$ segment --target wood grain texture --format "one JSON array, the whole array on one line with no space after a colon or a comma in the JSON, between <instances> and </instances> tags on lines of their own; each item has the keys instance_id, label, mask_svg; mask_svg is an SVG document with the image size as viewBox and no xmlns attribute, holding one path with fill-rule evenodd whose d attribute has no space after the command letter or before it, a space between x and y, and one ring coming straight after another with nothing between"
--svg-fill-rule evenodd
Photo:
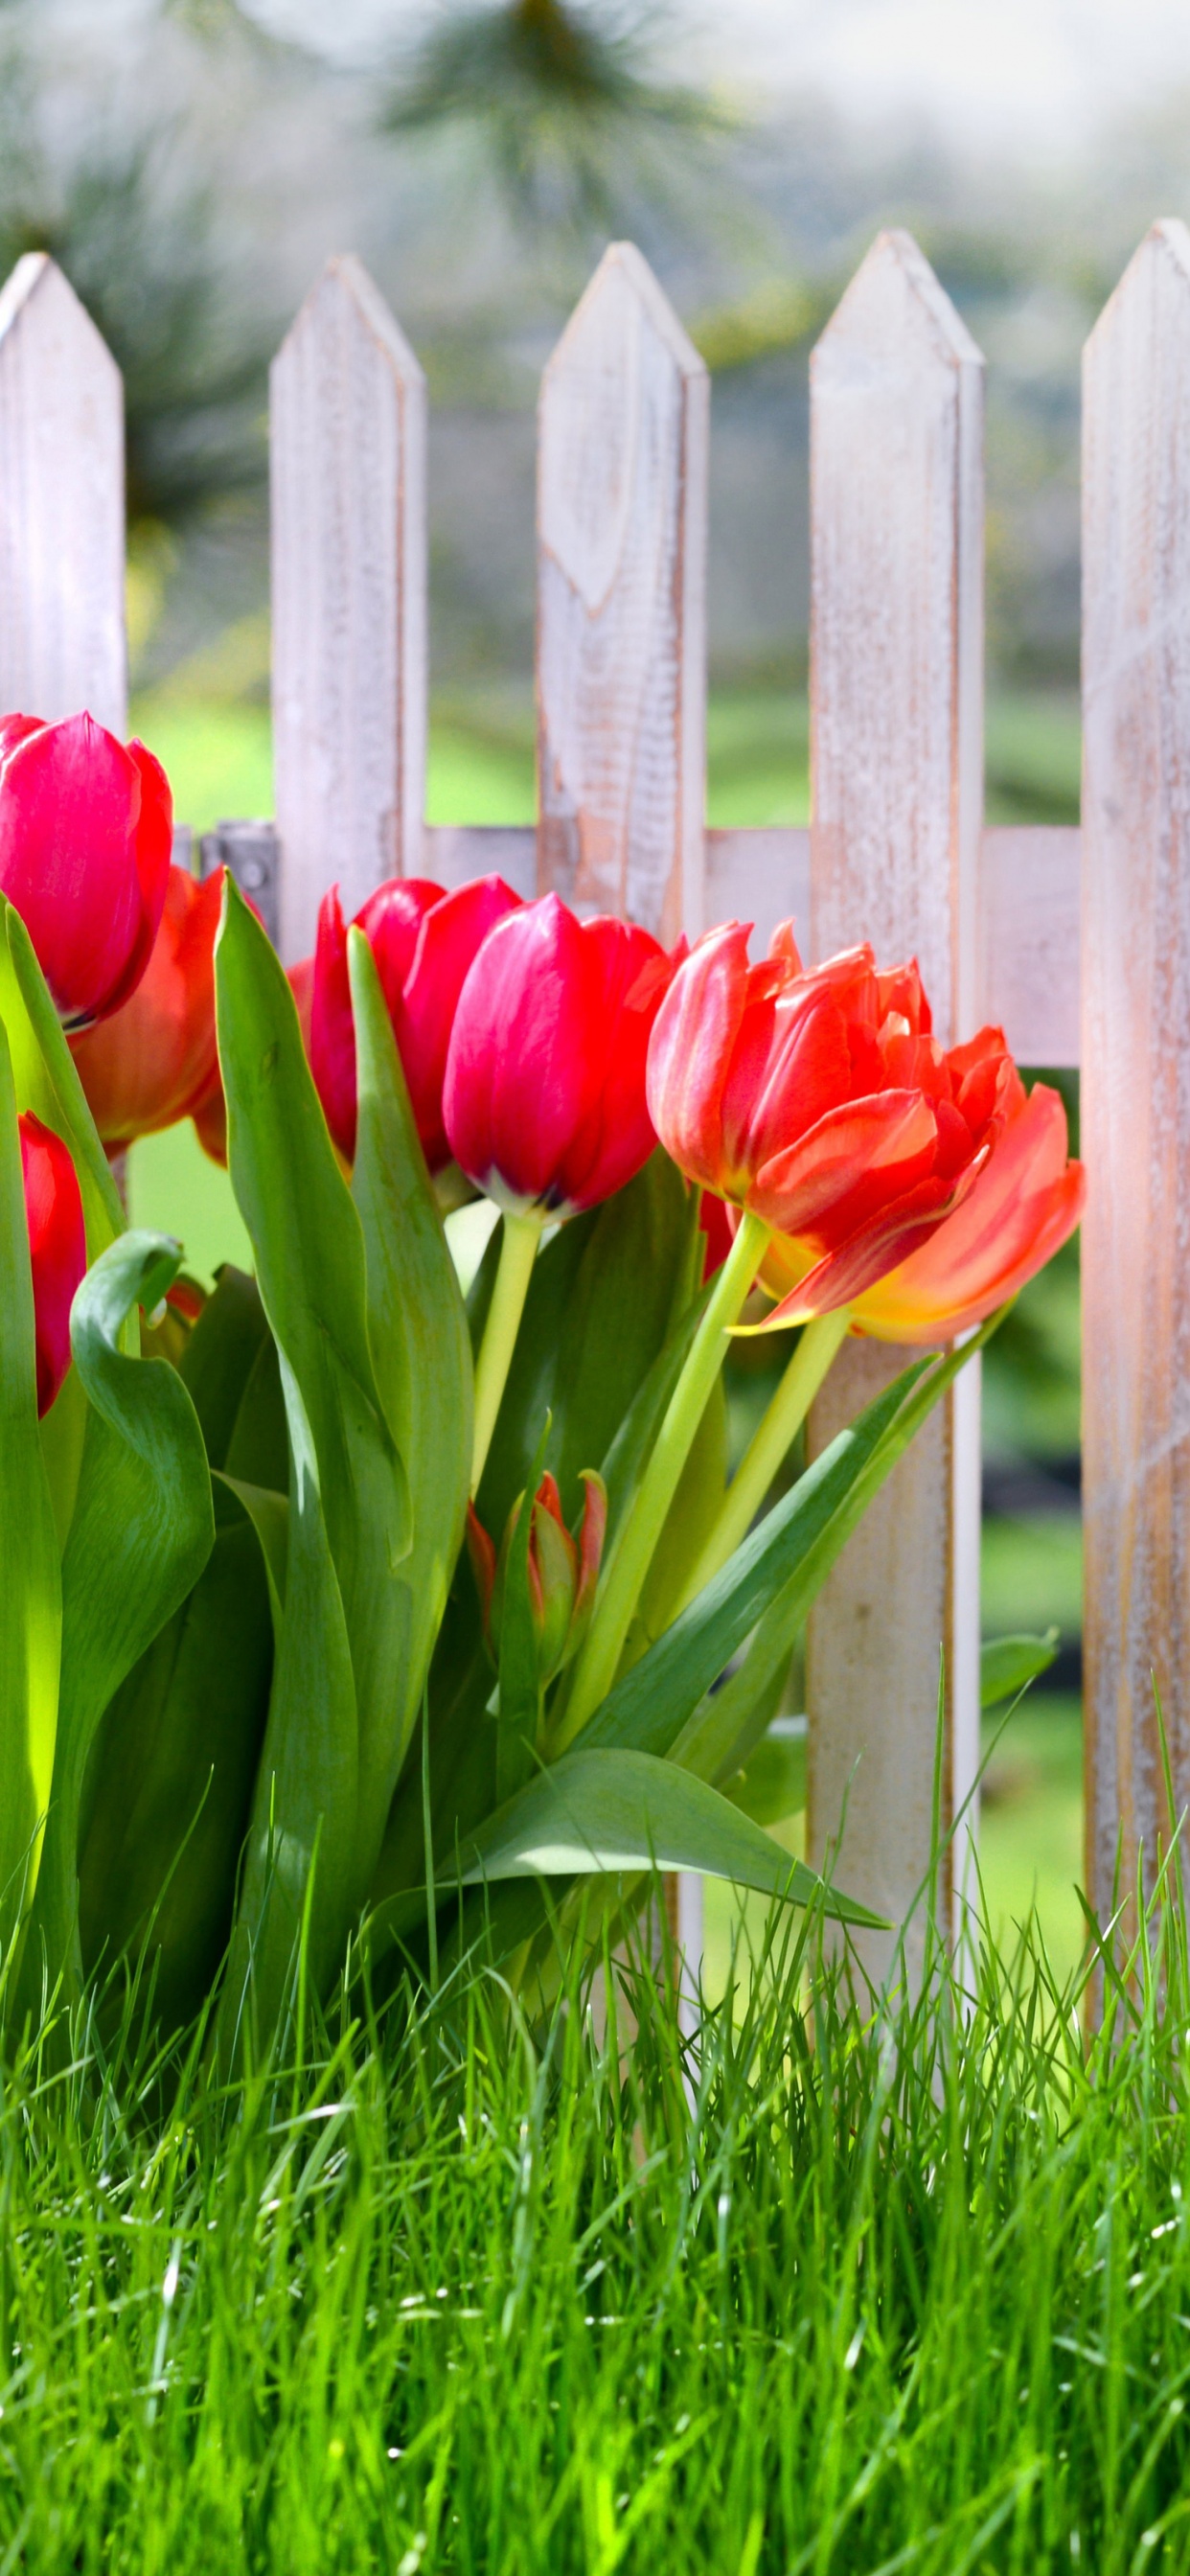
<instances>
[{"instance_id":1,"label":"wood grain texture","mask_svg":"<svg viewBox=\"0 0 1190 2576\"><path fill-rule=\"evenodd\" d=\"M124 496L123 395L119 370L87 313L53 260L38 251L20 259L0 293L0 706L56 720L85 708L122 738L127 732L127 670L124 616Z\"/></svg>"},{"instance_id":2,"label":"wood grain texture","mask_svg":"<svg viewBox=\"0 0 1190 2576\"><path fill-rule=\"evenodd\" d=\"M627 914L667 940L702 928L705 767L705 573L709 391L707 372L640 254L628 243L610 247L545 369L540 400L538 506L538 686L539 882L585 910Z\"/></svg>"},{"instance_id":3,"label":"wood grain texture","mask_svg":"<svg viewBox=\"0 0 1190 2576\"><path fill-rule=\"evenodd\" d=\"M282 954L290 961L312 948L320 897L337 879L348 916L390 875L420 872L424 799L426 698L425 389L423 373L380 293L357 258L332 258L308 295L271 370L273 710L277 824L284 851L280 919Z\"/></svg>"},{"instance_id":4,"label":"wood grain texture","mask_svg":"<svg viewBox=\"0 0 1190 2576\"><path fill-rule=\"evenodd\" d=\"M868 936L886 962L917 953L944 1043L972 1029L976 1005L977 893L982 797L982 359L909 236L881 234L814 352L811 381L812 613L811 657L813 949L820 958ZM809 1848L821 1860L848 1804L841 1882L900 1921L927 1875L941 1655L947 1662L941 1809L944 1827L970 1790L977 1758L979 1448L971 1389L916 1441L842 1559L812 1618L808 1646ZM903 1364L905 1353L847 1346L811 1422L815 1451ZM868 1964L882 1971L892 1952L887 1938L868 1936ZM954 1924L951 1869L940 1902ZM920 1912L909 1957L920 1955Z\"/></svg>"},{"instance_id":5,"label":"wood grain texture","mask_svg":"<svg viewBox=\"0 0 1190 2576\"><path fill-rule=\"evenodd\" d=\"M1026 1066L1077 1066L1080 1060L1080 835L1076 826L1011 826L985 828L980 851L976 1022L1000 1024L1019 1063ZM777 922L792 917L806 957L815 954L810 936L810 833L799 827L709 828L705 835L705 925L735 917L755 924L754 954L767 945ZM524 897L536 889L536 842L533 826L426 826L423 863L429 876L451 887L488 872L500 873Z\"/></svg>"},{"instance_id":6,"label":"wood grain texture","mask_svg":"<svg viewBox=\"0 0 1190 2576\"><path fill-rule=\"evenodd\" d=\"M1151 1882L1159 1838L1169 1831L1153 1685L1160 1693L1179 1814L1190 1796L1190 978L1190 236L1178 221L1158 224L1139 249L1086 346L1084 374L1083 1148L1091 1178L1083 1240L1085 1621L1087 1883L1094 1905L1109 1912L1119 1836L1125 1886L1134 1881L1138 1844Z\"/></svg>"},{"instance_id":7,"label":"wood grain texture","mask_svg":"<svg viewBox=\"0 0 1190 2576\"><path fill-rule=\"evenodd\" d=\"M976 1021L1000 1024L1019 1063L1031 1066L1076 1066L1080 1059L1080 835L1077 827L1015 826L984 830L979 883Z\"/></svg>"}]
</instances>

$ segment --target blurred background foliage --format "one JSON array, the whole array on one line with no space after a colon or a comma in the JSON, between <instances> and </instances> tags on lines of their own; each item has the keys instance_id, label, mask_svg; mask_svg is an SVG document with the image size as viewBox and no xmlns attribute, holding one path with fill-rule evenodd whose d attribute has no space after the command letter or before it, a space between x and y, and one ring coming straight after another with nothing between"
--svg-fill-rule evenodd
<instances>
[{"instance_id":1,"label":"blurred background foliage","mask_svg":"<svg viewBox=\"0 0 1190 2576\"><path fill-rule=\"evenodd\" d=\"M772 92L730 45L730 10L699 51L690 0L347 0L337 13L294 0L0 0L0 263L44 246L60 260L124 369L128 412L129 606L137 723L171 770L180 814L195 824L270 809L266 364L325 256L355 247L385 290L426 369L430 388L431 820L518 822L534 814L532 677L534 405L541 366L608 238L630 233L652 262L712 372L709 814L714 823L802 822L808 815L808 363L810 348L879 225L912 228L988 358L988 811L992 821L1078 819L1078 381L1080 345L1147 221L1187 195L1189 123L1176 96L1116 129L1061 185L1022 162L948 146L921 118L853 119L823 95ZM1060 1887L1077 1871L1079 1622L1077 1254L1072 1247L1026 1295L985 1364L985 1624L990 1632L1058 1621L1065 1643L1050 1695L991 1775L987 1847L1014 1902L1031 1869ZM132 1184L137 1214L175 1224L183 1207L200 1268L239 1240L225 1188L184 1133L138 1149Z\"/></svg>"}]
</instances>

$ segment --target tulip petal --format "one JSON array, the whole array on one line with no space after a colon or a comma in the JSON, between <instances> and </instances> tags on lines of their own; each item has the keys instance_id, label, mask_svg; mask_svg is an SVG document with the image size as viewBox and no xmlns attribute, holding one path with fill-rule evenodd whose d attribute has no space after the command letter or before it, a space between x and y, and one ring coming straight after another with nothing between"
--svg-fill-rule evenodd
<instances>
[{"instance_id":1,"label":"tulip petal","mask_svg":"<svg viewBox=\"0 0 1190 2576\"><path fill-rule=\"evenodd\" d=\"M71 1363L70 1308L86 1268L85 1230L81 1194L72 1158L64 1142L30 1111L18 1119L33 1284L38 1414L43 1417L54 1402Z\"/></svg>"},{"instance_id":2,"label":"tulip petal","mask_svg":"<svg viewBox=\"0 0 1190 2576\"><path fill-rule=\"evenodd\" d=\"M101 1017L128 997L149 956L164 902L169 863L170 799L163 771L139 745L131 752L87 714L25 732L8 746L0 768L0 886L25 922L61 1018L74 1025Z\"/></svg>"},{"instance_id":3,"label":"tulip petal","mask_svg":"<svg viewBox=\"0 0 1190 2576\"><path fill-rule=\"evenodd\" d=\"M748 1000L749 975L747 949L750 925L728 922L707 933L696 945L675 976L657 1014L649 1044L647 1067L647 1104L657 1134L683 1173L711 1188L729 1195L730 1183L722 1137L721 1101Z\"/></svg>"},{"instance_id":4,"label":"tulip petal","mask_svg":"<svg viewBox=\"0 0 1190 2576\"><path fill-rule=\"evenodd\" d=\"M591 1067L600 1054L603 983L599 957L574 917L553 893L508 915L490 932L464 980L451 1036L444 1090L444 1121L453 1156L474 1181L513 1213L556 1201L556 1175L590 1105Z\"/></svg>"},{"instance_id":5,"label":"tulip petal","mask_svg":"<svg viewBox=\"0 0 1190 2576\"><path fill-rule=\"evenodd\" d=\"M452 1028L461 990L480 947L497 922L521 908L521 899L499 876L490 875L447 893L423 914L413 957L400 994L390 1011L421 1142L431 1172L440 1171L452 1158L443 1118L442 1097Z\"/></svg>"},{"instance_id":6,"label":"tulip petal","mask_svg":"<svg viewBox=\"0 0 1190 2576\"><path fill-rule=\"evenodd\" d=\"M915 1091L889 1091L829 1111L802 1138L760 1168L748 1193L747 1204L779 1231L796 1236L821 1232L829 1225L832 1243L849 1237L867 1209L883 1205L932 1170L938 1128L932 1105Z\"/></svg>"},{"instance_id":7,"label":"tulip petal","mask_svg":"<svg viewBox=\"0 0 1190 2576\"><path fill-rule=\"evenodd\" d=\"M114 1151L138 1136L159 1131L192 1114L217 1082L213 952L222 903L223 871L219 869L201 883L171 865L161 923L146 970L128 1002L93 1028L70 1039L71 1048L101 1139Z\"/></svg>"}]
</instances>

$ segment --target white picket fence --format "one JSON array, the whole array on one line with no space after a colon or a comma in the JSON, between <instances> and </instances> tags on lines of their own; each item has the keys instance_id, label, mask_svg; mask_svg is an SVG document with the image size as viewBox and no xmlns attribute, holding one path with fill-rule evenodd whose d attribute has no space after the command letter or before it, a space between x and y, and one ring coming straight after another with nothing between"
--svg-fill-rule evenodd
<instances>
[{"instance_id":1,"label":"white picket fence","mask_svg":"<svg viewBox=\"0 0 1190 2576\"><path fill-rule=\"evenodd\" d=\"M1086 349L1083 830L983 828L983 360L911 238L881 234L817 345L812 366L812 829L705 830L705 591L709 385L704 367L638 252L609 249L546 368L539 407L537 831L426 828L423 820L426 720L425 382L412 350L358 260L332 259L303 306L272 369L275 828L230 825L217 848L253 879L289 959L310 949L321 892L338 878L349 911L387 874L419 870L450 884L495 867L527 894L553 885L581 908L624 910L667 939L731 915L755 919L759 941L792 912L814 957L869 936L884 957L918 953L944 1040L997 1019L1024 1063L1083 1064L1083 1139L1091 1177L1084 1251L1088 1888L1109 1906L1119 1837L1154 1854L1166 1821L1153 1682L1159 1688L1180 1810L1190 1783L1190 231L1165 221L1143 242ZM969 1795L977 1753L979 1391L971 1368L852 1543L814 1615L808 1649L810 1851L822 1855L847 1797L846 1884L897 1918L920 1885L929 1849L940 1648L948 1698L943 1817ZM109 352L51 260L29 255L0 294L0 703L53 718L83 706L124 728L122 389ZM897 1355L856 1343L835 1371L812 1428L819 1443L897 1366Z\"/></svg>"}]
</instances>

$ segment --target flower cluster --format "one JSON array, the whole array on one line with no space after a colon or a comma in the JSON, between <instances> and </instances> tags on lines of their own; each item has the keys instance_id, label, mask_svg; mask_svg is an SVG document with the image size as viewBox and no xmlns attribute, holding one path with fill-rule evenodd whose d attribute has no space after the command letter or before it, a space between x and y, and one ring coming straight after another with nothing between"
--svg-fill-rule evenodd
<instances>
[{"instance_id":1,"label":"flower cluster","mask_svg":"<svg viewBox=\"0 0 1190 2576\"><path fill-rule=\"evenodd\" d=\"M850 1329L901 1342L938 1342L974 1324L1016 1291L1079 1221L1082 1169L1067 1160L1063 1104L1042 1085L1027 1095L999 1030L947 1049L938 1045L916 963L884 970L864 945L807 971L785 924L760 963L749 963L747 927L732 921L668 955L646 931L613 919L578 920L553 894L526 903L494 875L450 891L420 878L382 884L355 917L374 958L429 1171L448 1171L533 1228L595 1205L630 1181L659 1141L704 1196L708 1272L724 1257L744 1215L760 1220L758 1282L774 1301L767 1325L798 1323L845 1309ZM51 726L18 714L0 720L0 888L27 924L104 1144L114 1156L133 1139L191 1115L209 1152L225 1157L225 1128L215 1026L214 952L222 901L222 871L202 885L171 863L171 798L162 770L141 744L123 745L86 715ZM314 956L291 972L312 1070L335 1147L349 1164L356 1148L356 1065L346 926L336 888L323 902ZM46 1278L76 1279L79 1235L73 1212L50 1222L65 1149L42 1131L29 1143L25 1174L36 1168L39 1393L50 1402L68 1359L61 1294L46 1302Z\"/></svg>"}]
</instances>

